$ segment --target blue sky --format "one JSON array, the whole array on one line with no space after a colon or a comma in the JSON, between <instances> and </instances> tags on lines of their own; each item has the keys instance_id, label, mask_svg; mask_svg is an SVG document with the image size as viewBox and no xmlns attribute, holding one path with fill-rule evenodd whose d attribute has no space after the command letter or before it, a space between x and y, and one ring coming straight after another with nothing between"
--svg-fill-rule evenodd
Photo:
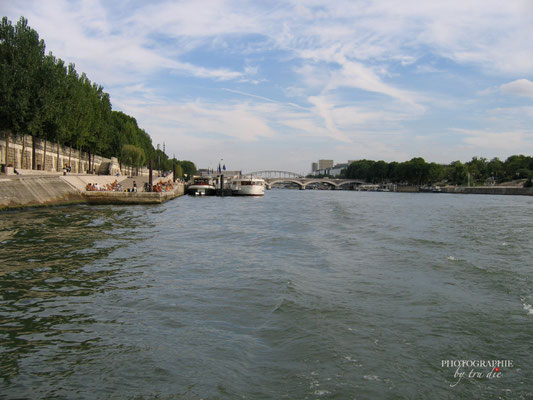
<instances>
[{"instance_id":1,"label":"blue sky","mask_svg":"<svg viewBox=\"0 0 533 400\"><path fill-rule=\"evenodd\" d=\"M329 158L339 163L362 158L403 161L418 156L434 162L468 161L472 156L505 158L512 154L533 154L533 0L438 0L423 2L418 0L254 1L201 1L57 0L0 2L0 12L14 22L23 14L46 42L48 51L70 63L110 93L113 108L131 114L152 137L154 145L165 143L167 154L194 161L198 167L216 167L221 158L229 168L250 171L274 169L308 173L312 162Z\"/></svg>"}]
</instances>

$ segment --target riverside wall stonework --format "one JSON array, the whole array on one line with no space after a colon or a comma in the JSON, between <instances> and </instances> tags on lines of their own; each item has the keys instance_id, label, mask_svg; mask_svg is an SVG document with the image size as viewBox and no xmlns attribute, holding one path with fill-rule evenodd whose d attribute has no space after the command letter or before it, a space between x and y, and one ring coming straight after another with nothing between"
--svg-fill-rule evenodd
<instances>
[{"instance_id":1,"label":"riverside wall stonework","mask_svg":"<svg viewBox=\"0 0 533 400\"><path fill-rule=\"evenodd\" d=\"M59 176L30 176L19 178L8 178L0 177L0 209L51 205L62 204L83 203L85 200L80 192L65 181L61 180Z\"/></svg>"},{"instance_id":2,"label":"riverside wall stonework","mask_svg":"<svg viewBox=\"0 0 533 400\"><path fill-rule=\"evenodd\" d=\"M533 188L516 187L508 186L494 186L472 187L457 187L449 186L441 188L441 191L445 193L472 194L479 194L502 195L533 195Z\"/></svg>"},{"instance_id":3,"label":"riverside wall stonework","mask_svg":"<svg viewBox=\"0 0 533 400\"><path fill-rule=\"evenodd\" d=\"M180 196L184 195L184 184L180 182L175 182L173 191L160 193L130 192L111 192L107 191L95 192L89 192L85 190L87 183L97 183L101 186L112 183L115 179L121 184L129 179L125 176L117 177L113 176L81 175L49 174L40 175L16 176L0 176L0 210L28 207L62 205L80 203L103 204L159 204ZM172 176L160 179L156 176L153 183L170 180Z\"/></svg>"},{"instance_id":4,"label":"riverside wall stonework","mask_svg":"<svg viewBox=\"0 0 533 400\"><path fill-rule=\"evenodd\" d=\"M63 146L27 135L16 137L4 131L0 133L0 164L18 169L28 170L32 169L33 142L35 142L35 168L40 171L57 172L61 172L65 166L69 165L71 169L71 173L84 173L88 171L89 167L89 154L67 146ZM91 155L91 165L97 172L104 173L104 171L100 171L101 167L107 170L115 168L110 173L115 174L118 170L117 160ZM8 147L6 152L6 139L7 137Z\"/></svg>"},{"instance_id":5,"label":"riverside wall stonework","mask_svg":"<svg viewBox=\"0 0 533 400\"><path fill-rule=\"evenodd\" d=\"M409 185L411 186L400 185L396 185L394 191L397 192L406 192L408 193L419 192L420 190L419 186Z\"/></svg>"},{"instance_id":6,"label":"riverside wall stonework","mask_svg":"<svg viewBox=\"0 0 533 400\"><path fill-rule=\"evenodd\" d=\"M87 192L83 194L87 202L91 204L159 204L175 198L184 195L184 184L176 182L172 191L160 193L154 192Z\"/></svg>"}]
</instances>

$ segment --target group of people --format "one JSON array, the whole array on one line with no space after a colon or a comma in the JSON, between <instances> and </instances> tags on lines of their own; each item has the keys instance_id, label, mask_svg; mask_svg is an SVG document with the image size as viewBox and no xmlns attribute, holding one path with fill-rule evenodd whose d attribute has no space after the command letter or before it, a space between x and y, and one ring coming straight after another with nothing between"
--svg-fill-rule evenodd
<instances>
[{"instance_id":1,"label":"group of people","mask_svg":"<svg viewBox=\"0 0 533 400\"><path fill-rule=\"evenodd\" d=\"M88 183L86 186L86 191L121 191L121 186L116 180L111 184L106 184L101 186L96 183Z\"/></svg>"},{"instance_id":2,"label":"group of people","mask_svg":"<svg viewBox=\"0 0 533 400\"><path fill-rule=\"evenodd\" d=\"M169 180L166 182L159 182L152 187L152 192L160 192L158 193L170 191L173 189L172 181L170 180Z\"/></svg>"},{"instance_id":3,"label":"group of people","mask_svg":"<svg viewBox=\"0 0 533 400\"><path fill-rule=\"evenodd\" d=\"M122 191L122 187L116 180L111 184L106 184L101 186L96 183L88 183L86 186L86 191ZM159 182L152 186L152 192L158 192L158 193L171 191L173 188L172 180L169 180L165 182ZM125 189L124 191L129 192L137 192L137 185L135 181L133 181L132 188ZM148 191L149 185L148 183L145 183L145 191Z\"/></svg>"},{"instance_id":4,"label":"group of people","mask_svg":"<svg viewBox=\"0 0 533 400\"><path fill-rule=\"evenodd\" d=\"M137 192L137 185L135 181L133 181L132 188L127 189L126 191L129 192Z\"/></svg>"}]
</instances>

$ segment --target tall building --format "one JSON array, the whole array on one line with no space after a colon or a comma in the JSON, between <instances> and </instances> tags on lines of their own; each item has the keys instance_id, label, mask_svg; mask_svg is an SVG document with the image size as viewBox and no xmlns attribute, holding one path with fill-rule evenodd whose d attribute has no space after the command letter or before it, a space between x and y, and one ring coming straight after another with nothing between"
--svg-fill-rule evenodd
<instances>
[{"instance_id":1,"label":"tall building","mask_svg":"<svg viewBox=\"0 0 533 400\"><path fill-rule=\"evenodd\" d=\"M334 161L332 160L319 160L318 163L318 169L321 170L333 168L334 164Z\"/></svg>"},{"instance_id":2,"label":"tall building","mask_svg":"<svg viewBox=\"0 0 533 400\"><path fill-rule=\"evenodd\" d=\"M318 163L314 162L312 164L312 172L316 172L318 169Z\"/></svg>"}]
</instances>

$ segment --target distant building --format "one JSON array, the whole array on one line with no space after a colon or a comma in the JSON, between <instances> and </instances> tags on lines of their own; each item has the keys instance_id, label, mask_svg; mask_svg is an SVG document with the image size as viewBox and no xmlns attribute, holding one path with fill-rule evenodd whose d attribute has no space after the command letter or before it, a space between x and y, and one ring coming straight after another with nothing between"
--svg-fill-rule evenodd
<instances>
[{"instance_id":1,"label":"distant building","mask_svg":"<svg viewBox=\"0 0 533 400\"><path fill-rule=\"evenodd\" d=\"M334 164L334 161L332 160L319 160L318 163L318 170L322 170L329 169L333 168Z\"/></svg>"},{"instance_id":2,"label":"distant building","mask_svg":"<svg viewBox=\"0 0 533 400\"><path fill-rule=\"evenodd\" d=\"M349 164L347 163L341 163L343 164L338 164L329 170L329 175L336 177L340 175L342 171L342 170L347 168Z\"/></svg>"},{"instance_id":3,"label":"distant building","mask_svg":"<svg viewBox=\"0 0 533 400\"><path fill-rule=\"evenodd\" d=\"M347 168L352 161L350 161L347 163L342 163L333 165L333 160L319 160L318 164L316 163L312 163L312 175L316 176L319 175L327 175L331 176L336 177L340 176L342 170Z\"/></svg>"}]
</instances>

